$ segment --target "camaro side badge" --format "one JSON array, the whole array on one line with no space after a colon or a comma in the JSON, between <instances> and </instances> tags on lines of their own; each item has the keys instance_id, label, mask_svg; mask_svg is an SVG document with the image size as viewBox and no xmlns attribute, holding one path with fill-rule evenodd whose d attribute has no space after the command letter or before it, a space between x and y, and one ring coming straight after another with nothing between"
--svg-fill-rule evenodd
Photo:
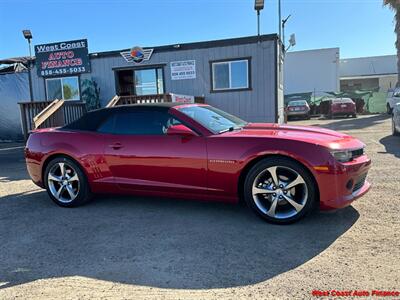
<instances>
[{"instance_id":1,"label":"camaro side badge","mask_svg":"<svg viewBox=\"0 0 400 300\"><path fill-rule=\"evenodd\" d=\"M209 163L222 163L233 164L236 162L233 160L221 160L215 159L217 160L211 159L213 160L209 160Z\"/></svg>"}]
</instances>

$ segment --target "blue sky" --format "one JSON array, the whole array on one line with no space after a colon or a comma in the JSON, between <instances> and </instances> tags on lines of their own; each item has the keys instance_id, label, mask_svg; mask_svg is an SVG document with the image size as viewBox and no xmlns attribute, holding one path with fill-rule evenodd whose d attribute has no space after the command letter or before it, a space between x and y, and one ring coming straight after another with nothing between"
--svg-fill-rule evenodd
<instances>
[{"instance_id":1,"label":"blue sky","mask_svg":"<svg viewBox=\"0 0 400 300\"><path fill-rule=\"evenodd\" d=\"M76 39L87 38L90 52L116 50L139 45L144 47L178 43L209 40L252 35L256 34L256 15L253 9L254 0L135 0L59 1L37 1L0 0L0 58L28 55L27 45L20 30L27 28L31 29L34 38L32 43L37 44ZM282 16L293 15L287 24L286 36L296 33L297 44L294 50L302 50L319 48L340 47L342 58L395 54L395 36L393 32L393 12L383 7L381 0L282 0ZM265 0L265 7L261 14L261 33L272 33L278 31L277 10L277 0Z\"/></svg>"}]
</instances>

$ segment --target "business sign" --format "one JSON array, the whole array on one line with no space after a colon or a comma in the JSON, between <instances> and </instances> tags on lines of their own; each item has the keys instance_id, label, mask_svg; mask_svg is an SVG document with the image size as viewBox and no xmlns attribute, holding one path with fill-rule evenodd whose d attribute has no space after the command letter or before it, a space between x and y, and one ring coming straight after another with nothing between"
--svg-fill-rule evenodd
<instances>
[{"instance_id":1,"label":"business sign","mask_svg":"<svg viewBox=\"0 0 400 300\"><path fill-rule=\"evenodd\" d=\"M173 80L194 79L196 78L196 71L195 60L188 60L186 61L178 61L172 62L170 63L171 71L171 79Z\"/></svg>"},{"instance_id":2,"label":"business sign","mask_svg":"<svg viewBox=\"0 0 400 300\"><path fill-rule=\"evenodd\" d=\"M36 64L38 76L53 76L70 75L90 72L90 62L87 45L87 39L83 39L79 40L61 42L48 44L36 45L35 50Z\"/></svg>"},{"instance_id":3,"label":"business sign","mask_svg":"<svg viewBox=\"0 0 400 300\"><path fill-rule=\"evenodd\" d=\"M173 102L184 103L194 103L195 101L195 100L194 96L170 93L171 97L171 101Z\"/></svg>"},{"instance_id":4,"label":"business sign","mask_svg":"<svg viewBox=\"0 0 400 300\"><path fill-rule=\"evenodd\" d=\"M140 63L144 61L146 61L150 59L154 49L144 49L140 47L136 46L137 47L134 47L129 51L120 52L121 56L128 62Z\"/></svg>"}]
</instances>

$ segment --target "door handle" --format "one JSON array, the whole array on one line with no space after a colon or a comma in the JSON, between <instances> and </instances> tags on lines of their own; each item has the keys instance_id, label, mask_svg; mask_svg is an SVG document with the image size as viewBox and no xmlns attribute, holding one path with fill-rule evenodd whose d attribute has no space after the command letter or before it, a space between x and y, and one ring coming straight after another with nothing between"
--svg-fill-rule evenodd
<instances>
[{"instance_id":1,"label":"door handle","mask_svg":"<svg viewBox=\"0 0 400 300\"><path fill-rule=\"evenodd\" d=\"M115 150L118 150L124 147L122 145L121 143L115 143L110 145L109 146L109 147Z\"/></svg>"}]
</instances>

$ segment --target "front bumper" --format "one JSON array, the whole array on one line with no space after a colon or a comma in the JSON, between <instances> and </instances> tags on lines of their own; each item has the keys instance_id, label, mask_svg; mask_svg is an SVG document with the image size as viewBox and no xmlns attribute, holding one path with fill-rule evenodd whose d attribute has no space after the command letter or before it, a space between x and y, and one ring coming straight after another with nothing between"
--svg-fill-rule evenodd
<instances>
[{"instance_id":1,"label":"front bumper","mask_svg":"<svg viewBox=\"0 0 400 300\"><path fill-rule=\"evenodd\" d=\"M318 179L320 195L320 210L326 210L342 208L350 205L354 201L368 192L371 186L367 179L367 175L371 165L371 160L365 155L357 158L354 161L341 164L340 162L334 171L324 174L322 173L318 174Z\"/></svg>"}]
</instances>

